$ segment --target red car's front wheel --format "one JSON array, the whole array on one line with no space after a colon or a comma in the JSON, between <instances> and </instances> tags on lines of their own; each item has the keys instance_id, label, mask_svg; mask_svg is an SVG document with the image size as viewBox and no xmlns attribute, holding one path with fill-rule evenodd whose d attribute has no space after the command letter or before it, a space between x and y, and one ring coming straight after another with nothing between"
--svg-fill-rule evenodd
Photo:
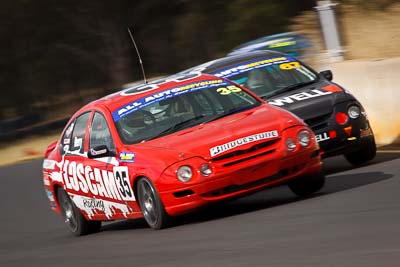
<instances>
[{"instance_id":1,"label":"red car's front wheel","mask_svg":"<svg viewBox=\"0 0 400 267\"><path fill-rule=\"evenodd\" d=\"M304 176L290 181L288 185L292 192L298 196L302 197L306 197L320 190L324 186L325 182L325 178L324 173L321 172L311 175Z\"/></svg>"},{"instance_id":2,"label":"red car's front wheel","mask_svg":"<svg viewBox=\"0 0 400 267\"><path fill-rule=\"evenodd\" d=\"M137 191L139 204L141 208L143 214L146 221L150 227L156 230L161 229L167 227L170 219L164 208L164 207L156 190L152 184L148 179L143 177L138 180L137 185Z\"/></svg>"}]
</instances>

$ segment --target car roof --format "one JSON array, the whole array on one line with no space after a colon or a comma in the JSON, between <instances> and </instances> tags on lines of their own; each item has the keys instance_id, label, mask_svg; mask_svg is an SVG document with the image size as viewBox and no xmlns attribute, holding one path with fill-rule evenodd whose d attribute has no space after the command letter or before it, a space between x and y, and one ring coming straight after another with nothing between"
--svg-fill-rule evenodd
<instances>
[{"instance_id":1,"label":"car roof","mask_svg":"<svg viewBox=\"0 0 400 267\"><path fill-rule=\"evenodd\" d=\"M144 97L173 88L196 82L199 82L209 80L220 80L224 78L222 78L207 74L192 74L188 73L181 76L182 81L169 80L169 81L163 83L159 83L162 79L151 82L147 84L141 84L128 88L122 90L103 97L99 99L95 100L81 108L77 113L91 109L93 109L99 106L103 106L112 112L124 106Z\"/></svg>"},{"instance_id":2,"label":"car roof","mask_svg":"<svg viewBox=\"0 0 400 267\"><path fill-rule=\"evenodd\" d=\"M207 62L191 68L183 71L178 74L189 73L200 69L206 73L211 72L214 70L218 70L222 68L226 68L230 66L235 65L241 62L245 62L257 58L276 56L287 56L286 54L274 51L268 50L256 50L258 51L247 52L240 54L235 55L227 56Z\"/></svg>"},{"instance_id":3,"label":"car roof","mask_svg":"<svg viewBox=\"0 0 400 267\"><path fill-rule=\"evenodd\" d=\"M238 46L232 49L232 51L239 50L248 46L252 46L251 45L265 42L270 41L274 42L275 41L279 41L279 39L287 38L300 39L305 39L300 34L292 32L284 32L286 33L282 33L265 36L261 37L251 41L249 41Z\"/></svg>"}]
</instances>

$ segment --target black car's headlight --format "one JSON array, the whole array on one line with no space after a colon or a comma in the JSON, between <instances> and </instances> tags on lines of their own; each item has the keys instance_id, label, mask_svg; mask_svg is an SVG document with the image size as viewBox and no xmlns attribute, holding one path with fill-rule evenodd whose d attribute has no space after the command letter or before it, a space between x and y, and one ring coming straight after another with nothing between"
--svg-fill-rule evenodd
<instances>
[{"instance_id":1,"label":"black car's headlight","mask_svg":"<svg viewBox=\"0 0 400 267\"><path fill-rule=\"evenodd\" d=\"M353 119L357 119L360 116L361 112L360 108L359 107L355 105L351 105L348 109L348 116Z\"/></svg>"}]
</instances>

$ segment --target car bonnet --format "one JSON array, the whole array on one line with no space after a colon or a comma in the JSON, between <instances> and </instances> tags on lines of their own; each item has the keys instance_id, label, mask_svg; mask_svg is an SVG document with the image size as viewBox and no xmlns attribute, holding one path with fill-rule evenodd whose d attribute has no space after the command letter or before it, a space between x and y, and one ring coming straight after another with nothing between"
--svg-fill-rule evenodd
<instances>
[{"instance_id":1,"label":"car bonnet","mask_svg":"<svg viewBox=\"0 0 400 267\"><path fill-rule=\"evenodd\" d=\"M337 86L323 81L320 81L313 84L275 96L266 100L269 104L283 108L290 111L305 120L327 114L331 113L335 104L342 102L347 100L347 96L343 90Z\"/></svg>"},{"instance_id":2,"label":"car bonnet","mask_svg":"<svg viewBox=\"0 0 400 267\"><path fill-rule=\"evenodd\" d=\"M193 127L162 137L142 143L139 145L168 149L174 149L181 153L188 153L192 156L198 156L209 159L237 150L241 150L248 149L257 144L281 138L283 130L294 125L304 125L300 120L288 112L271 106L267 104L263 104L250 110L245 111Z\"/></svg>"}]
</instances>

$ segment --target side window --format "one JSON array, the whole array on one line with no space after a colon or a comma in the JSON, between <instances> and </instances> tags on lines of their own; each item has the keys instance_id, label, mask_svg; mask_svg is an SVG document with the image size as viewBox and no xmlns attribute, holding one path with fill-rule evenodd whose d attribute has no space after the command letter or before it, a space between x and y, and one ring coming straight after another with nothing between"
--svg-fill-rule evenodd
<instances>
[{"instance_id":1,"label":"side window","mask_svg":"<svg viewBox=\"0 0 400 267\"><path fill-rule=\"evenodd\" d=\"M76 120L72 121L65 131L61 141L61 149L60 151L61 155L67 154L65 153L68 151L69 151L71 140L72 133L75 123Z\"/></svg>"},{"instance_id":2,"label":"side window","mask_svg":"<svg viewBox=\"0 0 400 267\"><path fill-rule=\"evenodd\" d=\"M88 121L90 114L90 112L84 114L77 118L75 122L75 126L72 133L71 141L69 149L70 152L74 152L76 153L83 154L84 153L85 135Z\"/></svg>"},{"instance_id":3,"label":"side window","mask_svg":"<svg viewBox=\"0 0 400 267\"><path fill-rule=\"evenodd\" d=\"M99 114L101 113L96 112L93 118L91 128L89 141L89 145L91 148L94 147L101 145L107 145L107 146L110 150L115 152L115 146L106 120L103 115Z\"/></svg>"},{"instance_id":4,"label":"side window","mask_svg":"<svg viewBox=\"0 0 400 267\"><path fill-rule=\"evenodd\" d=\"M90 115L90 111L81 115L73 122L69 125L64 134L61 144L61 154L63 155L69 152L72 152L82 154L84 153L84 145L86 129L88 121Z\"/></svg>"}]
</instances>

